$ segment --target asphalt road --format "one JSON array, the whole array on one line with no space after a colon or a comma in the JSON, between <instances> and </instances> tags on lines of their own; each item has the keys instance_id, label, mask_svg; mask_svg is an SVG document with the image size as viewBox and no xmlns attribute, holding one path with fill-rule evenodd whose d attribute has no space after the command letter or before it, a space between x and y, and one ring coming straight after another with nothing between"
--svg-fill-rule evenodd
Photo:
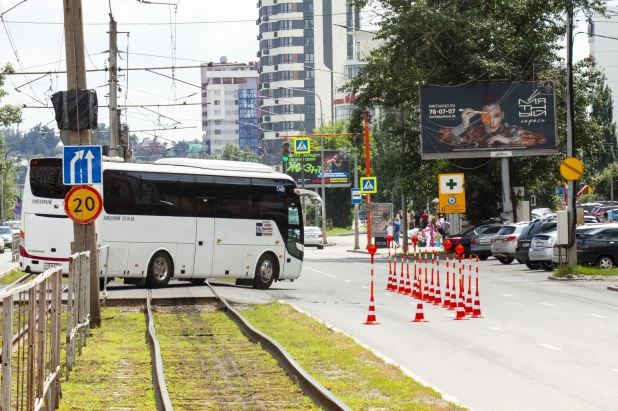
<instances>
[{"instance_id":1,"label":"asphalt road","mask_svg":"<svg viewBox=\"0 0 618 411\"><path fill-rule=\"evenodd\" d=\"M13 269L19 266L19 262L11 262L11 251L8 247L3 254L0 254L0 274Z\"/></svg>"},{"instance_id":2,"label":"asphalt road","mask_svg":"<svg viewBox=\"0 0 618 411\"><path fill-rule=\"evenodd\" d=\"M368 313L370 268L368 255L346 252L353 245L353 237L333 238L339 245L307 251L301 278L293 282L275 283L270 290L264 291L222 284L217 287L222 296L240 302L257 303L283 299L349 334L395 362L425 383L430 384L473 410L614 410L618 407L616 389L618 382L618 293L605 290L618 282L550 282L545 271L530 271L523 265L516 263L506 266L493 259L480 263L479 284L482 311L485 318L466 321L453 321L453 312L424 303L424 314L429 323L410 323L415 314L417 300L385 291L388 275L388 265L384 254L376 258L376 315L380 325L363 325ZM187 286L196 294L206 287ZM180 292L176 285L173 292Z\"/></svg>"}]
</instances>

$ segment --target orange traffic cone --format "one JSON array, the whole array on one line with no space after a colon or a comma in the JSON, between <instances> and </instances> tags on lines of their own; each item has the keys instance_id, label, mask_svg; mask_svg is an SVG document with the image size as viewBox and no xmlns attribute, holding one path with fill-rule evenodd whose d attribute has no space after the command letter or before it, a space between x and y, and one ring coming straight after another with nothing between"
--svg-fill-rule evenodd
<instances>
[{"instance_id":1,"label":"orange traffic cone","mask_svg":"<svg viewBox=\"0 0 618 411\"><path fill-rule=\"evenodd\" d=\"M381 324L376 319L374 302L373 294L370 299L370 303L369 308L367 319L363 324L372 325Z\"/></svg>"},{"instance_id":2,"label":"orange traffic cone","mask_svg":"<svg viewBox=\"0 0 618 411\"><path fill-rule=\"evenodd\" d=\"M453 273L452 280L452 287L450 297L451 298L450 305L448 309L451 310L456 310L457 308L457 302L456 298L457 298L455 282L455 273Z\"/></svg>"},{"instance_id":3,"label":"orange traffic cone","mask_svg":"<svg viewBox=\"0 0 618 411\"><path fill-rule=\"evenodd\" d=\"M391 285L391 289L388 291L395 292L397 291L397 256L396 249L397 249L396 245L394 246L395 252L394 256L393 273L393 277Z\"/></svg>"},{"instance_id":4,"label":"orange traffic cone","mask_svg":"<svg viewBox=\"0 0 618 411\"><path fill-rule=\"evenodd\" d=\"M414 258L413 273L414 271L413 286L413 292L412 297L414 298L418 298L419 293L418 286L417 267L417 263L416 265L417 258L415 254Z\"/></svg>"},{"instance_id":5,"label":"orange traffic cone","mask_svg":"<svg viewBox=\"0 0 618 411\"><path fill-rule=\"evenodd\" d=\"M412 295L412 291L410 281L409 264L408 255L406 255L406 281L405 286L404 295L408 295L408 296Z\"/></svg>"},{"instance_id":6,"label":"orange traffic cone","mask_svg":"<svg viewBox=\"0 0 618 411\"><path fill-rule=\"evenodd\" d=\"M436 305L442 305L441 291L440 288L440 277L439 268L437 269L437 282L435 291L435 295L433 304ZM438 261L438 268L439 267L439 262Z\"/></svg>"},{"instance_id":7,"label":"orange traffic cone","mask_svg":"<svg viewBox=\"0 0 618 411\"><path fill-rule=\"evenodd\" d=\"M480 302L478 284L478 277L476 280L476 290L474 304L472 316L472 318L484 318L482 315L480 306Z\"/></svg>"},{"instance_id":8,"label":"orange traffic cone","mask_svg":"<svg viewBox=\"0 0 618 411\"><path fill-rule=\"evenodd\" d=\"M445 294L443 305L445 308L449 308L450 306L450 286L449 277L448 266L448 262L447 260L447 265L446 282L447 280Z\"/></svg>"},{"instance_id":9,"label":"orange traffic cone","mask_svg":"<svg viewBox=\"0 0 618 411\"><path fill-rule=\"evenodd\" d=\"M416 315L414 319L409 322L428 322L424 317L423 308L423 304L419 302L417 305Z\"/></svg>"},{"instance_id":10,"label":"orange traffic cone","mask_svg":"<svg viewBox=\"0 0 618 411\"><path fill-rule=\"evenodd\" d=\"M469 278L468 285L468 290L466 299L465 304L465 311L466 315L471 315L473 311L472 303L471 286L471 278L469 275L468 280Z\"/></svg>"},{"instance_id":11,"label":"orange traffic cone","mask_svg":"<svg viewBox=\"0 0 618 411\"><path fill-rule=\"evenodd\" d=\"M389 242L388 247L388 259L389 271L389 275L386 290L389 291L391 290L392 286L392 271L391 252L391 243L393 242Z\"/></svg>"},{"instance_id":12,"label":"orange traffic cone","mask_svg":"<svg viewBox=\"0 0 618 411\"><path fill-rule=\"evenodd\" d=\"M429 295L428 274L427 263L427 259L425 256L425 265L424 282L423 297L423 301L428 301Z\"/></svg>"},{"instance_id":13,"label":"orange traffic cone","mask_svg":"<svg viewBox=\"0 0 618 411\"><path fill-rule=\"evenodd\" d=\"M470 319L466 317L465 314L463 307L461 304L458 304L456 315L457 316L453 319L456 320L468 320ZM459 301L459 296L458 299Z\"/></svg>"}]
</instances>

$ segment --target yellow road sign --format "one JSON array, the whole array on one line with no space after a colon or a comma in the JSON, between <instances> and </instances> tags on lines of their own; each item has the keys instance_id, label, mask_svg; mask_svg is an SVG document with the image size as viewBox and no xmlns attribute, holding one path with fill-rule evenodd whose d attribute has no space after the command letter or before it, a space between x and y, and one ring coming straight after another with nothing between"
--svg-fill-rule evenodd
<instances>
[{"instance_id":1,"label":"yellow road sign","mask_svg":"<svg viewBox=\"0 0 618 411\"><path fill-rule=\"evenodd\" d=\"M311 150L310 149L310 138L294 138L293 144L293 148L294 154L310 154Z\"/></svg>"},{"instance_id":2,"label":"yellow road sign","mask_svg":"<svg viewBox=\"0 0 618 411\"><path fill-rule=\"evenodd\" d=\"M583 165L580 160L574 157L568 157L561 162L560 167L560 172L563 178L570 181L573 181L578 179L582 176L584 169Z\"/></svg>"},{"instance_id":3,"label":"yellow road sign","mask_svg":"<svg viewBox=\"0 0 618 411\"><path fill-rule=\"evenodd\" d=\"M377 177L370 176L372 177L361 177L360 182L360 186L361 194L376 194L377 192Z\"/></svg>"},{"instance_id":4,"label":"yellow road sign","mask_svg":"<svg viewBox=\"0 0 618 411\"><path fill-rule=\"evenodd\" d=\"M87 186L77 186L69 191L65 198L64 205L65 212L69 218L78 223L83 224L87 224L93 222L101 213L103 205L103 201L101 195L93 187Z\"/></svg>"},{"instance_id":5,"label":"yellow road sign","mask_svg":"<svg viewBox=\"0 0 618 411\"><path fill-rule=\"evenodd\" d=\"M466 205L464 181L464 173L454 173L452 174L438 174L439 192L439 209L440 213L466 213Z\"/></svg>"}]
</instances>

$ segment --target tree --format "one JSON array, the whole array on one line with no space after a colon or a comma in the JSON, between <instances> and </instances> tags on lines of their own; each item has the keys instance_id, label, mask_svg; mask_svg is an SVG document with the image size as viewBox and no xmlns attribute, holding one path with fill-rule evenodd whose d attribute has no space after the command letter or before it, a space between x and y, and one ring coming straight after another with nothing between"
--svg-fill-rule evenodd
<instances>
[{"instance_id":1,"label":"tree","mask_svg":"<svg viewBox=\"0 0 618 411\"><path fill-rule=\"evenodd\" d=\"M21 123L22 119L21 109L17 106L7 104L3 105L0 105L0 124L6 127L12 124L17 124ZM9 94L2 88L5 82L5 76L1 74L10 73L14 73L14 70L10 64L7 64L0 72L0 102L3 98Z\"/></svg>"},{"instance_id":2,"label":"tree","mask_svg":"<svg viewBox=\"0 0 618 411\"><path fill-rule=\"evenodd\" d=\"M188 151L190 147L189 142L183 140L176 143L174 147L174 150L181 151Z\"/></svg>"},{"instance_id":3,"label":"tree","mask_svg":"<svg viewBox=\"0 0 618 411\"><path fill-rule=\"evenodd\" d=\"M602 130L604 150L600 153L597 166L595 168L595 173L600 173L610 164L616 161L616 145L618 141L616 137L616 125L613 119L613 102L611 90L604 81L600 81L597 85L596 91L592 105L592 116L598 123Z\"/></svg>"},{"instance_id":4,"label":"tree","mask_svg":"<svg viewBox=\"0 0 618 411\"><path fill-rule=\"evenodd\" d=\"M472 82L557 80L558 129L560 149L564 152L566 136L566 95L564 70L559 68L561 60L558 54L565 33L564 2L559 0L503 2L489 2L482 0L455 2L428 0L410 3L397 0L376 0L371 3L383 10L377 37L384 42L366 58L367 64L348 85L357 96L355 103L359 109L355 122L358 128L361 110L379 103L386 119L372 134L372 166L376 173L394 181L390 188L382 183L381 195L396 203L395 187L402 189L412 197L416 209L437 195L437 172L465 172L469 208L466 217L472 223L499 214L502 196L499 165L495 159L473 159L420 161L419 85L429 84L458 85ZM600 127L587 115L590 97L600 73L586 61L578 65L574 78L577 150L579 158L593 160L601 145ZM557 156L518 158L513 160L512 174L515 185L522 183L543 192L548 202L554 197L544 193L559 180ZM587 12L603 12L602 1L574 0L572 5ZM370 0L359 0L356 7L364 7ZM402 106L404 120L402 129L400 115Z\"/></svg>"},{"instance_id":5,"label":"tree","mask_svg":"<svg viewBox=\"0 0 618 411\"><path fill-rule=\"evenodd\" d=\"M233 144L227 144L224 148L220 157L221 160L241 161L250 162L259 162L258 158L247 146L243 151L237 146Z\"/></svg>"}]
</instances>

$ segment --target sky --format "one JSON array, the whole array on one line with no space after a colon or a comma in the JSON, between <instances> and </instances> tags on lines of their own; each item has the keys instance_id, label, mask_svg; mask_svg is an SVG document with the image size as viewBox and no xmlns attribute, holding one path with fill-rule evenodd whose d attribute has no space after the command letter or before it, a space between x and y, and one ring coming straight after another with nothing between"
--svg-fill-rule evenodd
<instances>
[{"instance_id":1,"label":"sky","mask_svg":"<svg viewBox=\"0 0 618 411\"><path fill-rule=\"evenodd\" d=\"M161 4L146 4L133 0L82 0L87 69L106 67L109 38L107 34L110 8L118 24L118 31L131 33L118 35L118 47L124 60L117 60L120 66L127 67L126 52L128 47L130 67L165 67L173 65L172 55L176 57L174 66L193 65L212 61L218 63L221 56L226 56L229 62L241 62L256 61L258 26L254 23L258 16L257 0L226 0L222 2L198 0L176 0L177 7ZM0 14L18 4L3 17L7 23L0 28L0 66L10 61L16 70L36 71L65 70L65 60L62 0L29 0L20 5L21 0L0 0ZM119 96L119 104L126 102L131 105L180 103L201 103L200 90L189 84L200 85L200 68L176 69L176 81L144 71L128 71L129 77L120 77L122 92ZM190 128L155 132L162 138L175 141L201 139L201 105L177 107L149 107L150 111L140 108L129 108L128 123L131 130L149 130L163 128L179 121L178 127ZM49 96L59 90L66 90L66 75L45 76L15 92L15 88L35 79L41 75L21 76L9 76L4 87L9 94L2 102L12 104L41 106L36 100L50 105ZM23 123L17 127L25 132L40 122L56 128L53 109L23 109ZM107 104L107 72L96 72L87 74L87 87L96 89L100 105ZM578 60L588 55L587 37L583 34L576 36L574 58ZM99 108L99 122L109 124L108 109ZM375 15L368 9L363 12L361 23L375 21ZM7 30L11 36L19 57L18 61L8 39ZM338 16L333 19L335 23L345 24L345 16ZM137 132L139 138L152 137L146 132ZM586 25L582 22L576 31L586 31ZM170 75L171 69L158 71ZM180 24L192 22L203 22L199 24ZM151 0L163 3L168 0Z\"/></svg>"}]
</instances>

